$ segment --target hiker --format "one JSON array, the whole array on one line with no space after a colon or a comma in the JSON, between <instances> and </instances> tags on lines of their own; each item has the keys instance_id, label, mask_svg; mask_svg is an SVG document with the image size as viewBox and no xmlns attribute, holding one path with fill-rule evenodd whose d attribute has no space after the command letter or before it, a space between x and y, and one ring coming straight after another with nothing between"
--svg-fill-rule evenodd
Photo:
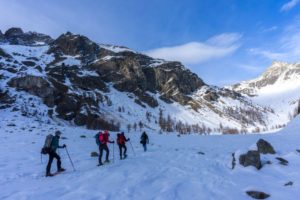
<instances>
[{"instance_id":1,"label":"hiker","mask_svg":"<svg viewBox=\"0 0 300 200\"><path fill-rule=\"evenodd\" d=\"M140 143L142 144L144 148L144 152L148 151L147 150L147 145L145 144L149 144L149 140L148 136L145 131L142 133L140 140L141 139Z\"/></svg>"},{"instance_id":2,"label":"hiker","mask_svg":"<svg viewBox=\"0 0 300 200\"><path fill-rule=\"evenodd\" d=\"M51 165L54 158L56 158L57 162L57 172L61 172L65 171L65 169L61 167L61 160L60 156L56 153L57 148L66 148L66 146L64 143L61 147L59 144L60 135L63 134L59 131L56 131L55 134L56 135L52 137L52 139L49 151L48 150L49 158L49 159L46 170L46 177L50 176L50 177L54 175L55 174L51 174Z\"/></svg>"},{"instance_id":3,"label":"hiker","mask_svg":"<svg viewBox=\"0 0 300 200\"><path fill-rule=\"evenodd\" d=\"M125 134L124 136L124 132L120 133L118 133L117 136L117 143L119 147L120 155L120 160L125 159L127 156L126 151L127 153L127 148L125 144L126 142L130 140L130 138L126 139ZM124 149L123 158L122 155L122 151L123 147Z\"/></svg>"},{"instance_id":4,"label":"hiker","mask_svg":"<svg viewBox=\"0 0 300 200\"><path fill-rule=\"evenodd\" d=\"M99 166L103 165L102 160L103 150L107 151L106 152L106 158L105 163L109 163L109 149L107 145L107 143L114 143L114 141L110 141L109 138L109 134L107 130L106 130L102 133L101 131L99 134L99 143L100 141L99 150L99 162L98 166Z\"/></svg>"}]
</instances>

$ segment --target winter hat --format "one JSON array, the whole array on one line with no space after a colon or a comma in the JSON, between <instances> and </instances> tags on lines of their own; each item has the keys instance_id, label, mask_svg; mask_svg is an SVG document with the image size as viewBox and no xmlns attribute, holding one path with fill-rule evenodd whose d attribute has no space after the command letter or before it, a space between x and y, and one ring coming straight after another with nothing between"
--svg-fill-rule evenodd
<instances>
[{"instance_id":1,"label":"winter hat","mask_svg":"<svg viewBox=\"0 0 300 200\"><path fill-rule=\"evenodd\" d=\"M56 136L60 136L62 133L60 131L56 131L55 134Z\"/></svg>"},{"instance_id":2,"label":"winter hat","mask_svg":"<svg viewBox=\"0 0 300 200\"><path fill-rule=\"evenodd\" d=\"M108 134L108 130L104 130L104 133L107 134Z\"/></svg>"}]
</instances>

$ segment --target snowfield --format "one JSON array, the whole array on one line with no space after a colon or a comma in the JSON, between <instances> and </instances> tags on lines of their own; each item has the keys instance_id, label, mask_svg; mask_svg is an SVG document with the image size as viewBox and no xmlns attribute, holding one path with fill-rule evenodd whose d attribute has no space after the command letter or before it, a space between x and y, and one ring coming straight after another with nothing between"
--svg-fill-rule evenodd
<instances>
[{"instance_id":1,"label":"snowfield","mask_svg":"<svg viewBox=\"0 0 300 200\"><path fill-rule=\"evenodd\" d=\"M261 135L215 135L211 136L197 135L188 135L179 137L175 134L159 134L155 132L149 132L150 143L148 147L148 152L143 152L142 147L139 143L140 132L126 134L131 139L136 155L135 157L130 146L127 142L128 158L124 160L118 160L118 147L114 146L115 161L113 163L113 145L110 145L111 155L111 164L100 167L96 167L99 158L90 157L91 151L98 151L93 135L97 132L54 122L50 124L43 123L1 110L0 115L0 183L1 187L0 194L0 200L33 200L62 199L66 200L83 199L88 200L111 199L137 199L141 200L154 199L196 199L215 200L252 199L245 193L248 189L262 191L271 195L269 199L286 200L294 200L300 197L300 175L299 171L300 161L300 153L296 151L300 146L300 117L295 118L285 129L277 133ZM45 172L48 156L44 156L41 164L40 150L44 142L45 136L57 130L61 130L67 139L61 139L60 144L66 143L77 171L73 171L65 150L60 148L59 153L62 159L62 165L67 171L54 177L45 178ZM278 153L274 155L266 155L262 156L263 163L269 160L272 164L265 164L261 170L251 167L244 168L238 164L238 155L254 148L259 137L265 139L271 143ZM290 162L287 166L280 165L276 159L279 155ZM232 171L232 153L236 153L237 165ZM56 159L52 165L52 172L56 171ZM292 186L283 186L290 181L294 182ZM115 133L111 133L111 138L115 139ZM84 134L86 138L79 137Z\"/></svg>"}]
</instances>

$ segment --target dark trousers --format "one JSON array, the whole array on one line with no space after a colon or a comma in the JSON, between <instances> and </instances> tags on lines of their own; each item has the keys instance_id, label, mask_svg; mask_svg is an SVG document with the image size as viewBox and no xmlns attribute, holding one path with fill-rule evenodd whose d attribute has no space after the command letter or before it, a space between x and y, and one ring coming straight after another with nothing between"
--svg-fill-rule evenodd
<instances>
[{"instance_id":1,"label":"dark trousers","mask_svg":"<svg viewBox=\"0 0 300 200\"><path fill-rule=\"evenodd\" d=\"M126 156L127 148L125 144L117 144L119 145L120 157L121 159L122 157L122 150L124 147L124 154L123 152L124 158Z\"/></svg>"},{"instance_id":2,"label":"dark trousers","mask_svg":"<svg viewBox=\"0 0 300 200\"><path fill-rule=\"evenodd\" d=\"M106 161L108 161L109 155L109 149L106 143L104 146L102 143L100 146L99 144L99 164L102 164L102 160L103 150L107 151L106 152Z\"/></svg>"},{"instance_id":3,"label":"dark trousers","mask_svg":"<svg viewBox=\"0 0 300 200\"><path fill-rule=\"evenodd\" d=\"M145 153L147 150L147 144L146 143L142 143L144 150Z\"/></svg>"},{"instance_id":4,"label":"dark trousers","mask_svg":"<svg viewBox=\"0 0 300 200\"><path fill-rule=\"evenodd\" d=\"M49 174L51 169L51 165L53 161L54 158L58 159L57 160L57 170L61 169L61 161L60 157L56 152L52 151L50 151L49 155L49 159L46 170L46 173Z\"/></svg>"}]
</instances>

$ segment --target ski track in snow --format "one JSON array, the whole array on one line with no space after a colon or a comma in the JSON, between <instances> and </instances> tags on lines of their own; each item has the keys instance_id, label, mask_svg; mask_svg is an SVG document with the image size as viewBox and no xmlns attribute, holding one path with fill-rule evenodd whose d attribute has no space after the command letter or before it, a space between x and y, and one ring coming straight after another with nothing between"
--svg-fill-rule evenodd
<instances>
[{"instance_id":1,"label":"ski track in snow","mask_svg":"<svg viewBox=\"0 0 300 200\"><path fill-rule=\"evenodd\" d=\"M150 141L148 152L144 152L139 142L140 132L126 134L130 138L136 153L134 157L130 144L127 144L129 158L125 160L118 160L118 149L115 144L115 162L105 166L97 167L98 158L92 158L89 154L93 151L98 151L93 135L97 132L76 127L41 124L35 121L19 116L6 116L2 115L0 123L0 138L1 144L0 153L0 200L15 199L21 200L32 199L39 200L56 199L121 199L231 199L250 199L244 192L249 189L259 190L271 194L271 199L297 199L300 194L300 187L298 183L300 179L299 169L300 161L300 154L296 150L300 145L299 125L300 117L296 118L293 123L279 133L264 135L225 135L205 136L193 135L177 137L176 134L162 135L155 133L149 133ZM67 139L60 139L60 145L66 143L76 169L74 173L64 148L59 150L62 160L62 166L68 168L66 172L50 178L44 177L48 156L43 156L43 164L40 160L40 150L43 144L45 137L48 133L53 133L57 129L61 130ZM263 161L271 160L273 164L265 166L259 171L252 167L243 168L238 164L235 169L231 171L231 153L236 152L236 158L238 162L238 155L252 148L259 138L267 139L279 153L275 155L262 155ZM288 166L279 165L274 157L280 156L290 161ZM294 186L282 186L289 181L294 181ZM110 145L110 157L112 163L113 145ZM56 171L56 159L52 165L52 172ZM17 126L6 126L12 122ZM115 133L111 133L111 138L115 138ZM80 138L84 134L88 138ZM198 154L200 150L204 155Z\"/></svg>"}]
</instances>

